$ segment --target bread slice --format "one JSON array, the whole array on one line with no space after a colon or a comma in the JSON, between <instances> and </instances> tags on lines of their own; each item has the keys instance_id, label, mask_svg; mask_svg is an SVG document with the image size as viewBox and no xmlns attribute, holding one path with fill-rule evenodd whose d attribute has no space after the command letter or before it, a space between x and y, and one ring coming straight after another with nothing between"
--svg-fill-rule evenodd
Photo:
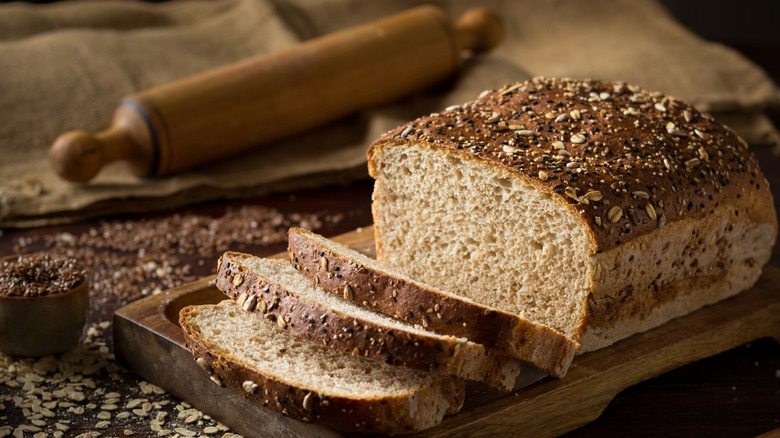
<instances>
[{"instance_id":1,"label":"bread slice","mask_svg":"<svg viewBox=\"0 0 780 438\"><path fill-rule=\"evenodd\" d=\"M337 296L319 287L284 260L272 260L234 252L227 252L221 256L216 283L218 288L244 308L276 323L280 327L296 335L338 350L378 362L484 382L506 391L513 389L515 381L521 370L521 363L516 359L462 338L441 335L374 311Z\"/></svg>"},{"instance_id":2,"label":"bread slice","mask_svg":"<svg viewBox=\"0 0 780 438\"><path fill-rule=\"evenodd\" d=\"M323 288L368 307L443 334L465 338L503 352L529 363L551 375L561 377L565 374L578 348L577 343L553 329L506 312L480 304L466 298L417 282L395 270L386 268L364 255L310 231L299 228L291 228L288 233L288 253L293 266Z\"/></svg>"},{"instance_id":3,"label":"bread slice","mask_svg":"<svg viewBox=\"0 0 780 438\"><path fill-rule=\"evenodd\" d=\"M179 320L188 346L200 366L211 374L211 379L221 386L226 386L252 401L289 417L345 431L398 434L418 431L438 424L445 415L457 412L463 404L465 391L463 381L455 378L380 364L347 354L298 338L269 321L244 310L233 301L226 300L217 305L188 306L181 310Z\"/></svg>"},{"instance_id":4,"label":"bread slice","mask_svg":"<svg viewBox=\"0 0 780 438\"><path fill-rule=\"evenodd\" d=\"M580 343L582 352L600 348L736 294L754 284L770 256L777 234L777 218L770 189L746 143L730 130L679 99L625 84L583 80L539 78L487 91L473 101L412 121L382 136L368 149L369 173L376 179L372 202L378 261L415 279L555 328Z\"/></svg>"}]
</instances>

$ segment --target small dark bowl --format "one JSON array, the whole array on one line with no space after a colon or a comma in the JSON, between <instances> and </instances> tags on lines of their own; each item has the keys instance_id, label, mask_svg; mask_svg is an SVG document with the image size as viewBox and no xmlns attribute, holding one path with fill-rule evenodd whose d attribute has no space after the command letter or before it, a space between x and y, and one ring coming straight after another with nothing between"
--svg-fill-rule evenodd
<instances>
[{"instance_id":1,"label":"small dark bowl","mask_svg":"<svg viewBox=\"0 0 780 438\"><path fill-rule=\"evenodd\" d=\"M39 296L14 296L0 295L0 351L10 356L19 356L38 357L62 353L78 343L86 323L89 310L89 279L85 276L84 280L76 286L64 292ZM0 262L13 259L18 256L1 258Z\"/></svg>"}]
</instances>

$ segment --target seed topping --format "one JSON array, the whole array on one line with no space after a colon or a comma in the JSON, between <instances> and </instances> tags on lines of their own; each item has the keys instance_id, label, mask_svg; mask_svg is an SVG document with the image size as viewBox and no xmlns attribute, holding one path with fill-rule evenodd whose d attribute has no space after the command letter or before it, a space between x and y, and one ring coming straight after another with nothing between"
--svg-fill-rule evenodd
<instances>
[{"instance_id":1,"label":"seed topping","mask_svg":"<svg viewBox=\"0 0 780 438\"><path fill-rule=\"evenodd\" d=\"M249 311L250 312L254 311L255 308L257 303L257 297L254 295L250 295L246 300L242 306L245 311Z\"/></svg>"},{"instance_id":2,"label":"seed topping","mask_svg":"<svg viewBox=\"0 0 780 438\"><path fill-rule=\"evenodd\" d=\"M560 197L575 203L584 220L592 224L599 249L612 248L687 214L709 213L719 201L738 194L741 186L762 179L756 162L743 141L730 130L715 122L712 117L673 97L621 82L609 83L590 80L553 79L541 77L482 93L480 99L461 105L457 111L435 113L414 122L414 130L407 133L406 141L419 141L488 159L517 173L537 178ZM388 138L402 134L411 124L388 133Z\"/></svg>"},{"instance_id":3,"label":"seed topping","mask_svg":"<svg viewBox=\"0 0 780 438\"><path fill-rule=\"evenodd\" d=\"M575 144L580 144L585 142L586 140L584 135L580 134L575 134L570 137L570 141Z\"/></svg>"},{"instance_id":4,"label":"seed topping","mask_svg":"<svg viewBox=\"0 0 780 438\"><path fill-rule=\"evenodd\" d=\"M306 411L311 411L313 408L314 402L314 398L315 398L311 392L308 392L305 396L302 404L304 409L308 410Z\"/></svg>"},{"instance_id":5,"label":"seed topping","mask_svg":"<svg viewBox=\"0 0 780 438\"><path fill-rule=\"evenodd\" d=\"M345 300L353 301L354 297L353 292L350 286L348 284L344 286L343 292L343 296Z\"/></svg>"},{"instance_id":6,"label":"seed topping","mask_svg":"<svg viewBox=\"0 0 780 438\"><path fill-rule=\"evenodd\" d=\"M614 223L621 219L623 212L622 208L618 206L612 206L607 213L607 218L610 222Z\"/></svg>"},{"instance_id":7,"label":"seed topping","mask_svg":"<svg viewBox=\"0 0 780 438\"><path fill-rule=\"evenodd\" d=\"M255 382L248 380L247 380L243 382L242 387L244 391L251 394L253 393L257 390L258 386Z\"/></svg>"}]
</instances>

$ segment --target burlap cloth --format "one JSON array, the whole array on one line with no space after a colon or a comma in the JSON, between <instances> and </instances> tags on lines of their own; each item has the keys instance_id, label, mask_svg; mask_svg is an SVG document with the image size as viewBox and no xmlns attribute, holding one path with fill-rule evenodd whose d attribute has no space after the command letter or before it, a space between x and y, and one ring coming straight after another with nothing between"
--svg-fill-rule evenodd
<instances>
[{"instance_id":1,"label":"burlap cloth","mask_svg":"<svg viewBox=\"0 0 780 438\"><path fill-rule=\"evenodd\" d=\"M60 133L74 129L101 130L109 126L114 105L124 95L261 53L279 50L313 37L384 16L415 5L419 1L345 0L227 0L175 2L161 4L109 1L80 3L68 2L44 6L0 4L0 227L20 227L67 221L113 213L147 211L211 199L259 195L269 192L346 181L365 176L365 151L368 144L386 130L408 120L475 97L483 90L538 75L622 80L684 99L711 113L752 142L769 142L776 133L760 109L777 102L777 90L764 72L743 57L724 46L704 41L677 24L656 2L624 0L540 0L438 1L454 19L472 6L486 6L500 13L507 31L505 40L495 51L470 59L459 76L439 87L393 105L367 110L345 121L191 172L157 180L135 178L122 164L114 163L88 185L70 184L58 178L48 166L46 151Z\"/></svg>"}]
</instances>

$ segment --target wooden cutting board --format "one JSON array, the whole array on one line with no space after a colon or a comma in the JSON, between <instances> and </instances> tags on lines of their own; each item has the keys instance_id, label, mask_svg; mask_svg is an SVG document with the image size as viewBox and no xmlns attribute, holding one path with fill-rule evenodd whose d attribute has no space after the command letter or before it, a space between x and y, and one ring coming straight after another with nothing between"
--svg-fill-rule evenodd
<instances>
[{"instance_id":1,"label":"wooden cutting board","mask_svg":"<svg viewBox=\"0 0 780 438\"><path fill-rule=\"evenodd\" d=\"M772 337L780 343L780 269L768 266L754 287L732 298L670 322L651 331L633 336L604 349L576 357L564 379L541 378L539 371L532 371L520 377L514 393L503 393L477 383L468 385L465 405L461 412L444 420L439 426L414 435L422 437L494 437L523 431L523 435L538 437L556 436L575 429L596 419L614 396L627 387L692 362L714 355L760 338ZM161 387L247 437L340 437L345 435L325 428L292 420L248 402L239 395L214 384L205 372L196 365L185 346L181 331L177 324L179 310L187 305L215 303L225 297L213 285L213 278L206 278L132 303L118 310L113 317L115 354L131 369L143 378ZM367 227L334 238L358 251L374 255L373 228Z\"/></svg>"}]
</instances>

